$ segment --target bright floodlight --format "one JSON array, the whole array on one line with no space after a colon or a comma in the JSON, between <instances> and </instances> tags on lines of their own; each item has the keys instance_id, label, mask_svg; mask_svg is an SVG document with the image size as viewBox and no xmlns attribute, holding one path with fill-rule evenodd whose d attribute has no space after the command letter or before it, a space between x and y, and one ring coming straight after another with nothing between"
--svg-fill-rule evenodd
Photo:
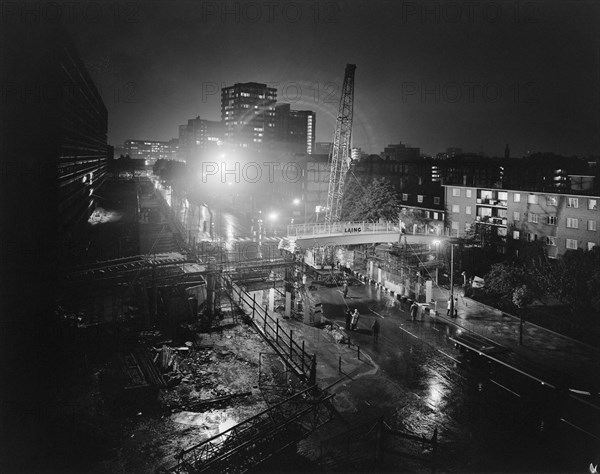
<instances>
[{"instance_id":1,"label":"bright floodlight","mask_svg":"<svg viewBox=\"0 0 600 474\"><path fill-rule=\"evenodd\" d=\"M434 245L439 245L440 243L440 241L438 240L436 240L434 241L433 242Z\"/></svg>"},{"instance_id":2,"label":"bright floodlight","mask_svg":"<svg viewBox=\"0 0 600 474\"><path fill-rule=\"evenodd\" d=\"M300 204L300 202L301 202L299 198L295 198L293 201L293 204L296 205Z\"/></svg>"},{"instance_id":3,"label":"bright floodlight","mask_svg":"<svg viewBox=\"0 0 600 474\"><path fill-rule=\"evenodd\" d=\"M276 220L277 216L277 213L275 212L273 212L269 214L269 219L272 220Z\"/></svg>"}]
</instances>

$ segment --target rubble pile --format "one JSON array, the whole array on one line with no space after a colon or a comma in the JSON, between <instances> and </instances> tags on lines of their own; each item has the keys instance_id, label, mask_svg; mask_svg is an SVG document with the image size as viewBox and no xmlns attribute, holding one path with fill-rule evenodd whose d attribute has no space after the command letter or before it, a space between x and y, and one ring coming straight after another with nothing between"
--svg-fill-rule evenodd
<instances>
[{"instance_id":1,"label":"rubble pile","mask_svg":"<svg viewBox=\"0 0 600 474\"><path fill-rule=\"evenodd\" d=\"M336 343L343 344L347 344L348 340L346 335L341 328L333 323L327 322L323 328L326 334L330 336Z\"/></svg>"}]
</instances>

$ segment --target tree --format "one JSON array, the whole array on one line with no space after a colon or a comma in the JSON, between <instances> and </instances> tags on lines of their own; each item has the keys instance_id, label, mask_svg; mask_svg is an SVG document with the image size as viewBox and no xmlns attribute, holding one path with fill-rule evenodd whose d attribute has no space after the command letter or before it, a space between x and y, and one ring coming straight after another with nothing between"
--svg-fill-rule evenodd
<instances>
[{"instance_id":1,"label":"tree","mask_svg":"<svg viewBox=\"0 0 600 474\"><path fill-rule=\"evenodd\" d=\"M361 221L376 222L382 219L389 221L397 221L401 207L400 201L396 192L389 180L382 178L373 180L367 187L362 187L360 191L346 188L344 196L342 217L347 220L354 221Z\"/></svg>"},{"instance_id":2,"label":"tree","mask_svg":"<svg viewBox=\"0 0 600 474\"><path fill-rule=\"evenodd\" d=\"M515 288L521 287L527 283L527 277L523 266L515 262L505 262L492 265L491 269L485 276L485 284L488 291L502 298L512 298Z\"/></svg>"}]
</instances>

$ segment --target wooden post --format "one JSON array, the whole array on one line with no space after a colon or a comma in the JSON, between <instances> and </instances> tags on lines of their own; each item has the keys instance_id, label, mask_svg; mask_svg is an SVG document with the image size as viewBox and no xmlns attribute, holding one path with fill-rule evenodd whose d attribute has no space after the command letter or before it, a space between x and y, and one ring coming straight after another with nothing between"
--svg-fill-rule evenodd
<instances>
[{"instance_id":1,"label":"wooden post","mask_svg":"<svg viewBox=\"0 0 600 474\"><path fill-rule=\"evenodd\" d=\"M290 349L290 360L292 359L292 355L293 345L292 347L293 339L293 330L290 330L290 343L289 341Z\"/></svg>"},{"instance_id":2,"label":"wooden post","mask_svg":"<svg viewBox=\"0 0 600 474\"><path fill-rule=\"evenodd\" d=\"M360 359L360 346L357 346L357 351L359 361Z\"/></svg>"},{"instance_id":3,"label":"wooden post","mask_svg":"<svg viewBox=\"0 0 600 474\"><path fill-rule=\"evenodd\" d=\"M275 341L276 345L278 344L278 340L279 326L279 320L278 318L276 322L276 326Z\"/></svg>"},{"instance_id":4,"label":"wooden post","mask_svg":"<svg viewBox=\"0 0 600 474\"><path fill-rule=\"evenodd\" d=\"M302 344L301 362L301 366L303 372L304 370L304 362L305 346L305 342L303 339Z\"/></svg>"},{"instance_id":5,"label":"wooden post","mask_svg":"<svg viewBox=\"0 0 600 474\"><path fill-rule=\"evenodd\" d=\"M252 315L252 319L254 319L255 313L255 307L256 303L255 298L255 294L253 294L253 298Z\"/></svg>"},{"instance_id":6,"label":"wooden post","mask_svg":"<svg viewBox=\"0 0 600 474\"><path fill-rule=\"evenodd\" d=\"M341 366L342 368L342 361L341 356L339 356L338 365L338 372L341 373L342 371Z\"/></svg>"}]
</instances>

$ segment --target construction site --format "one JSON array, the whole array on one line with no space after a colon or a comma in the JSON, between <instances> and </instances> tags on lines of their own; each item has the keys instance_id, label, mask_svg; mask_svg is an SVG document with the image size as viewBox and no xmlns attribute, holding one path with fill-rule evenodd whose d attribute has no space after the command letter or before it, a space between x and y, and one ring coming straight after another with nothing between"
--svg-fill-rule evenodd
<instances>
[{"instance_id":1,"label":"construction site","mask_svg":"<svg viewBox=\"0 0 600 474\"><path fill-rule=\"evenodd\" d=\"M346 380L340 355L340 370L331 374L319 367L313 342L324 337L336 352L344 350L355 358L350 374L372 369L365 355L361 361L346 335L323 315L317 287L353 283L352 274L343 270L317 272L286 252L276 258L231 263L220 248L201 256L184 248L170 219L169 209L147 179L116 180L109 185L121 196L112 210L122 217L111 225L127 228L146 253L81 265L63 275L57 316L61 322L61 337L69 383L63 383L56 400L49 401L53 434L47 449L59 468L96 472L242 472L257 469L298 472L345 469L369 470L381 456L382 431L395 432L372 414L357 416L355 404L336 398L333 388ZM422 461L423 443L428 446L426 457L433 453L432 439L417 437L407 443L415 445L412 455ZM90 240L90 253L110 252L111 240L104 234ZM131 212L131 197L144 205ZM345 435L350 430L357 431L351 442Z\"/></svg>"},{"instance_id":2,"label":"construction site","mask_svg":"<svg viewBox=\"0 0 600 474\"><path fill-rule=\"evenodd\" d=\"M48 422L44 441L35 456L43 466L49 459L56 470L82 472L213 472L280 471L295 472L338 471L379 471L393 469L428 471L435 468L437 433L410 434L383 420L381 408L361 405L344 387L353 377L372 376L378 368L324 312L318 289L360 283L345 264L334 268L332 252L316 249L328 260L329 266L309 266L299 252L279 251L244 260L229 254L218 242L190 246L175 212L148 176L115 176L107 180L101 190L101 205L92 215L85 245L72 251L78 264L61 271L55 316L59 328L53 337L64 369L55 378L55 393L48 398L43 418ZM326 222L338 221L351 141L354 65L347 65L331 161L331 177ZM382 456L384 452L402 453L399 457Z\"/></svg>"}]
</instances>

